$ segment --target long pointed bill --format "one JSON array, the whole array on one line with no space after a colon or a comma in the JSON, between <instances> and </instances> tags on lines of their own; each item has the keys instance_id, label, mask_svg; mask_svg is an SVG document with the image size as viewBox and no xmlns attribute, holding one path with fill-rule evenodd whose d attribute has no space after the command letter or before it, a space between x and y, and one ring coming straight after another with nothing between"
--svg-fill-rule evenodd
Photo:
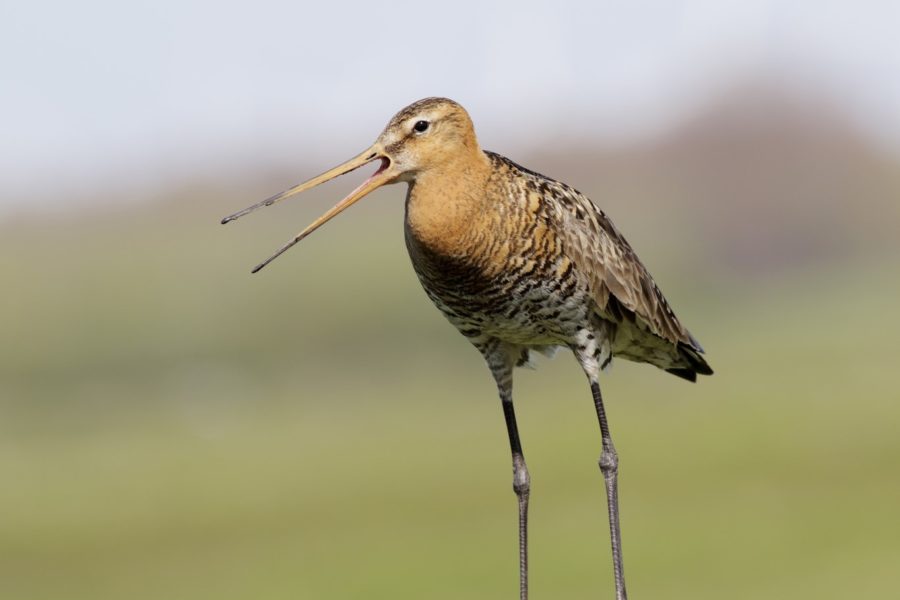
<instances>
[{"instance_id":1,"label":"long pointed bill","mask_svg":"<svg viewBox=\"0 0 900 600\"><path fill-rule=\"evenodd\" d=\"M226 224L260 208L272 205L282 200L317 186L334 178L352 171L383 155L376 146L372 146L361 154L346 162L322 174L242 210L223 218L220 224Z\"/></svg>"},{"instance_id":2,"label":"long pointed bill","mask_svg":"<svg viewBox=\"0 0 900 600\"><path fill-rule=\"evenodd\" d=\"M256 273L280 255L331 219L369 193L392 180L396 174L388 171L391 165L389 160L376 144L354 158L320 175L225 218L221 222L225 224L262 207L269 206L286 198L293 196L339 176L345 174L379 158L382 160L382 164L377 171L336 205L316 220L266 260L255 267L251 272Z\"/></svg>"}]
</instances>

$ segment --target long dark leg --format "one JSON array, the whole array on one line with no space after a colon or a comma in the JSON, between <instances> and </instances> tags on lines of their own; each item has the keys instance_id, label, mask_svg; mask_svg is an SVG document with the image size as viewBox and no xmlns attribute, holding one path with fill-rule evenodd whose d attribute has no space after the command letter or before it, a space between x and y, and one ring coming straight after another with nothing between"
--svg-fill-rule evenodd
<instances>
[{"instance_id":1,"label":"long dark leg","mask_svg":"<svg viewBox=\"0 0 900 600\"><path fill-rule=\"evenodd\" d=\"M511 446L513 467L513 487L518 499L519 564L520 578L520 600L528 600L528 559L527 516L530 491L530 478L520 444L512 401L504 398L502 402Z\"/></svg>"},{"instance_id":2,"label":"long dark leg","mask_svg":"<svg viewBox=\"0 0 900 600\"><path fill-rule=\"evenodd\" d=\"M489 358L489 364L496 380L502 405L511 448L513 469L513 487L518 500L519 567L520 595L520 600L528 600L527 516L530 487L530 478L524 458L518 431L512 399L512 368L505 356L498 357L496 361Z\"/></svg>"},{"instance_id":3,"label":"long dark leg","mask_svg":"<svg viewBox=\"0 0 900 600\"><path fill-rule=\"evenodd\" d=\"M597 379L591 378L591 388L601 431L602 443L602 451L599 461L599 465L604 477L607 498L612 551L617 600L626 600L627 596L625 586L623 567L621 541L621 534L619 520L618 493L617 481L618 459L616 451L611 438L600 389Z\"/></svg>"}]
</instances>

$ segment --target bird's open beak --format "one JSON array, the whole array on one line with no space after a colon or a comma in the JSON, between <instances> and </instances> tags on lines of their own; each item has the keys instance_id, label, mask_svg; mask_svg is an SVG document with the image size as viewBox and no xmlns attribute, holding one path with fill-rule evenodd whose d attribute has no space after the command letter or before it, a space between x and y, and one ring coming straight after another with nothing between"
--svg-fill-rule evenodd
<instances>
[{"instance_id":1,"label":"bird's open beak","mask_svg":"<svg viewBox=\"0 0 900 600\"><path fill-rule=\"evenodd\" d=\"M324 173L249 207L222 219L221 223L225 224L260 208L271 205L354 170L377 159L381 159L381 165L368 179L328 211L317 219L266 260L255 267L251 272L256 273L291 247L363 197L379 187L394 180L398 174L393 172L391 161L377 143L354 158Z\"/></svg>"}]
</instances>

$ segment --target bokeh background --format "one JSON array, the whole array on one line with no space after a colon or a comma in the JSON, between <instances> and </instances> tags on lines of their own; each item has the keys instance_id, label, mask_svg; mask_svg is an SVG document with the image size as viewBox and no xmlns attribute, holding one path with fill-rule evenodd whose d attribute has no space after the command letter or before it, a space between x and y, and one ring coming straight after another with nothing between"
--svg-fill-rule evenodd
<instances>
[{"instance_id":1,"label":"bokeh background","mask_svg":"<svg viewBox=\"0 0 900 600\"><path fill-rule=\"evenodd\" d=\"M339 163L368 145L395 111L421 96L449 95L469 108L484 146L581 189L605 209L628 236L683 319L705 346L717 374L693 386L646 366L617 362L603 384L621 463L621 499L628 587L635 598L888 598L900 594L900 349L900 5L894 2L762 1L485 3L87 2L6 2L0 8L0 536L0 597L12 599L513 598L516 592L515 506L502 413L482 360L428 302L411 271L402 241L403 188L381 189L258 275L248 269L357 184L358 173L224 228L218 218ZM517 408L532 478L532 587L535 598L611 598L612 585L597 429L587 384L569 355L517 374Z\"/></svg>"}]
</instances>

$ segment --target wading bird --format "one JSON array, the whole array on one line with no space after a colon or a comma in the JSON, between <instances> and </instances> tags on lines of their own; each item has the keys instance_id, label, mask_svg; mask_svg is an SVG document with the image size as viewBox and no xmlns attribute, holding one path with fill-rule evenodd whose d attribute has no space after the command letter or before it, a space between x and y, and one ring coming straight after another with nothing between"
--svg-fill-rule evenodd
<instances>
[{"instance_id":1,"label":"wading bird","mask_svg":"<svg viewBox=\"0 0 900 600\"><path fill-rule=\"evenodd\" d=\"M469 114L455 101L429 97L409 105L394 116L372 146L354 158L310 180L223 219L223 225L263 206L268 206L374 161L381 164L371 177L256 268L254 273L376 188L389 183L406 182L405 240L412 264L428 296L454 326L482 353L497 383L512 452L513 487L518 499L520 599L527 600L527 516L530 480L519 437L512 399L513 367L529 365L533 353L552 354L559 346L571 349L588 378L600 426L602 445L599 465L605 480L617 600L625 600L617 487L618 462L602 400L598 376L615 356L656 366L689 381L712 373L699 343L680 322L630 245L602 211L574 188L524 168L505 157L480 149Z\"/></svg>"}]
</instances>

